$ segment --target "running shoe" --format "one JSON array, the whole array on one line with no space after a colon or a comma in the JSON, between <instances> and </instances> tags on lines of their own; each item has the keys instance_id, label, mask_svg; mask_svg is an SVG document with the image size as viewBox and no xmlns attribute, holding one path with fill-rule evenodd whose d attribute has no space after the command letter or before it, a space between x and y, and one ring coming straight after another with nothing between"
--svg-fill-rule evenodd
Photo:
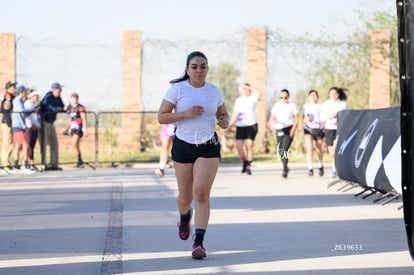
<instances>
[{"instance_id":1,"label":"running shoe","mask_svg":"<svg viewBox=\"0 0 414 275\"><path fill-rule=\"evenodd\" d=\"M192 254L192 258L194 259L201 260L207 257L206 251L202 245L203 244L194 244L193 247Z\"/></svg>"},{"instance_id":2,"label":"running shoe","mask_svg":"<svg viewBox=\"0 0 414 275\"><path fill-rule=\"evenodd\" d=\"M324 167L323 166L319 168L319 176L323 176L324 174Z\"/></svg>"},{"instance_id":3,"label":"running shoe","mask_svg":"<svg viewBox=\"0 0 414 275\"><path fill-rule=\"evenodd\" d=\"M34 171L32 171L29 166L21 166L19 170L21 172L19 173L26 174L31 174L36 172Z\"/></svg>"},{"instance_id":4,"label":"running shoe","mask_svg":"<svg viewBox=\"0 0 414 275\"><path fill-rule=\"evenodd\" d=\"M45 167L44 171L61 171L64 170L60 167L56 165L49 165Z\"/></svg>"},{"instance_id":5,"label":"running shoe","mask_svg":"<svg viewBox=\"0 0 414 275\"><path fill-rule=\"evenodd\" d=\"M241 173L245 173L247 170L248 162L247 161L243 161L242 169Z\"/></svg>"},{"instance_id":6,"label":"running shoe","mask_svg":"<svg viewBox=\"0 0 414 275\"><path fill-rule=\"evenodd\" d=\"M11 168L10 168L6 166L1 169L4 174L9 175L11 174Z\"/></svg>"},{"instance_id":7,"label":"running shoe","mask_svg":"<svg viewBox=\"0 0 414 275\"><path fill-rule=\"evenodd\" d=\"M282 178L286 178L285 179L288 177L289 169L290 168L285 169L287 170L283 170L282 177Z\"/></svg>"},{"instance_id":8,"label":"running shoe","mask_svg":"<svg viewBox=\"0 0 414 275\"><path fill-rule=\"evenodd\" d=\"M163 169L159 169L161 168L155 170L155 174L159 176L160 177L164 177L165 175L165 170Z\"/></svg>"},{"instance_id":9,"label":"running shoe","mask_svg":"<svg viewBox=\"0 0 414 275\"><path fill-rule=\"evenodd\" d=\"M19 169L20 167L17 168L12 166L8 166L7 169L9 170L7 170L9 174L16 174L18 173L20 169Z\"/></svg>"},{"instance_id":10,"label":"running shoe","mask_svg":"<svg viewBox=\"0 0 414 275\"><path fill-rule=\"evenodd\" d=\"M179 221L177 225L178 227L178 233L181 240L187 240L189 237L191 230L191 221L193 209L190 209L190 218L189 217L188 221Z\"/></svg>"},{"instance_id":11,"label":"running shoe","mask_svg":"<svg viewBox=\"0 0 414 275\"><path fill-rule=\"evenodd\" d=\"M81 160L79 160L76 165L76 168L84 168L84 162Z\"/></svg>"},{"instance_id":12,"label":"running shoe","mask_svg":"<svg viewBox=\"0 0 414 275\"><path fill-rule=\"evenodd\" d=\"M245 171L247 175L251 175L252 174L251 170L251 166L249 165L247 165Z\"/></svg>"},{"instance_id":13,"label":"running shoe","mask_svg":"<svg viewBox=\"0 0 414 275\"><path fill-rule=\"evenodd\" d=\"M337 175L336 171L332 171L332 178L336 178L337 176Z\"/></svg>"},{"instance_id":14,"label":"running shoe","mask_svg":"<svg viewBox=\"0 0 414 275\"><path fill-rule=\"evenodd\" d=\"M308 174L308 176L313 176L314 174L314 173L313 169L309 169Z\"/></svg>"}]
</instances>

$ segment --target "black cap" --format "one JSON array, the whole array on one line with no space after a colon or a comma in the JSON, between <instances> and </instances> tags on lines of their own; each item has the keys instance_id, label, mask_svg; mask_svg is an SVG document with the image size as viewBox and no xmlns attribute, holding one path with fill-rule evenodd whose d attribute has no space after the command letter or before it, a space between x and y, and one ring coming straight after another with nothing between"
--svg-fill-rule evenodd
<instances>
[{"instance_id":1,"label":"black cap","mask_svg":"<svg viewBox=\"0 0 414 275\"><path fill-rule=\"evenodd\" d=\"M6 90L7 89L13 86L16 87L17 83L17 82L8 81L5 85Z\"/></svg>"}]
</instances>

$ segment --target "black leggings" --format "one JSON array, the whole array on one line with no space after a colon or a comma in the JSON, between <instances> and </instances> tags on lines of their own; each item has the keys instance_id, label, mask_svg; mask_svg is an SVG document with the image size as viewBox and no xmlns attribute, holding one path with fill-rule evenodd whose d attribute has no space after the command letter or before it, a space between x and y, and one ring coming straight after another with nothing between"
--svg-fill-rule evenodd
<instances>
[{"instance_id":1,"label":"black leggings","mask_svg":"<svg viewBox=\"0 0 414 275\"><path fill-rule=\"evenodd\" d=\"M28 159L30 160L34 160L34 147L35 147L38 136L38 129L36 128L31 127L26 130L26 132L28 139Z\"/></svg>"},{"instance_id":2,"label":"black leggings","mask_svg":"<svg viewBox=\"0 0 414 275\"><path fill-rule=\"evenodd\" d=\"M283 170L286 171L288 170L288 164L289 148L293 140L293 137L290 137L290 131L292 127L293 126L291 126L282 129L276 130L276 134L277 144L276 152L280 158L282 162L283 166Z\"/></svg>"}]
</instances>

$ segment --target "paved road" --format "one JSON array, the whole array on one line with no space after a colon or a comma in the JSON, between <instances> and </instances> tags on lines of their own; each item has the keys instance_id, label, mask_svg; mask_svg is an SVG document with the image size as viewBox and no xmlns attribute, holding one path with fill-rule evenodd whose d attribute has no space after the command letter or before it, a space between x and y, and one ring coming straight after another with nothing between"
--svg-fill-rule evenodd
<instances>
[{"instance_id":1,"label":"paved road","mask_svg":"<svg viewBox=\"0 0 414 275\"><path fill-rule=\"evenodd\" d=\"M364 199L353 196L362 190L356 187L343 193L347 188L338 191L345 183L340 182L327 189L333 179L327 176L308 177L304 164L291 165L291 172L287 180L280 179L280 164L254 164L252 176L240 174L240 167L232 165L221 165L212 194L212 213L205 241L208 257L201 261L191 259L191 241L180 241L177 235L176 184L172 169L167 170L167 176L161 179L154 175L155 164L126 168L108 168L72 170L39 173L34 175L0 176L1 205L0 210L0 274L12 275L17 274L173 274L414 274L414 264L408 253L401 209L401 200L384 205L372 203L377 194Z\"/></svg>"}]
</instances>

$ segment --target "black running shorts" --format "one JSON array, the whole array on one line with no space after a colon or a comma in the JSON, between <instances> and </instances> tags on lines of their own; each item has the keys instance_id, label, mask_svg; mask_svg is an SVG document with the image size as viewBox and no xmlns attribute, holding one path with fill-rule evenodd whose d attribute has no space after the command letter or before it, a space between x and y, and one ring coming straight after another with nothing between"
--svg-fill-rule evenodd
<instances>
[{"instance_id":1,"label":"black running shorts","mask_svg":"<svg viewBox=\"0 0 414 275\"><path fill-rule=\"evenodd\" d=\"M220 143L217 134L214 134L213 138L206 142L201 144L191 144L179 139L175 136L173 140L172 148L171 150L172 160L179 163L195 163L196 159L201 157L204 158L221 158L220 149Z\"/></svg>"},{"instance_id":2,"label":"black running shorts","mask_svg":"<svg viewBox=\"0 0 414 275\"><path fill-rule=\"evenodd\" d=\"M249 126L242 126L244 127L237 126L236 129L236 140L243 140L248 139L255 140L258 130L258 125L256 122L256 124Z\"/></svg>"},{"instance_id":3,"label":"black running shorts","mask_svg":"<svg viewBox=\"0 0 414 275\"><path fill-rule=\"evenodd\" d=\"M333 144L336 138L336 131L338 130L332 129L325 129L324 131L325 135L325 139L327 146L333 146Z\"/></svg>"}]
</instances>

